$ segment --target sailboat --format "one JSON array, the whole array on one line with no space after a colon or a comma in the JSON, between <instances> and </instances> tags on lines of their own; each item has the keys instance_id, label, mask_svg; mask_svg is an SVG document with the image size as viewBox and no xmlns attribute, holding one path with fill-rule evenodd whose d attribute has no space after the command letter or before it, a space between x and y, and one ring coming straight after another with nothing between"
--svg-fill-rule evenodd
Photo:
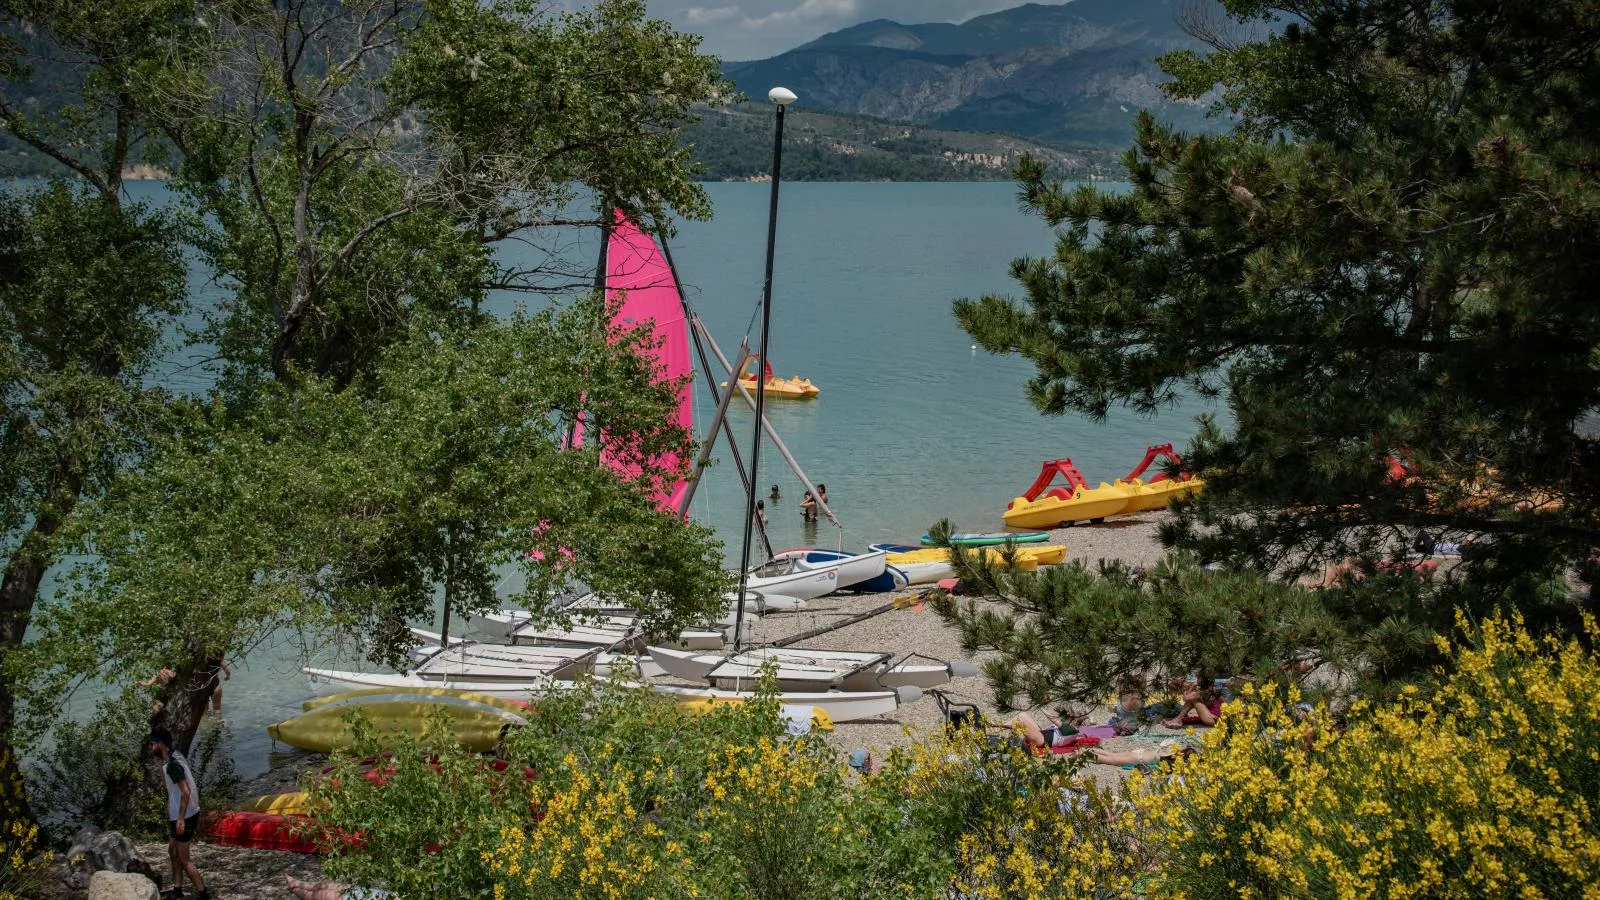
<instances>
[{"instance_id":1,"label":"sailboat","mask_svg":"<svg viewBox=\"0 0 1600 900\"><path fill-rule=\"evenodd\" d=\"M745 366L750 355L742 351L736 365L729 362L703 325L687 307L669 260L653 239L619 211L609 234L605 265L608 289L627 291L613 327L654 327L654 351L662 378L684 380L675 421L687 429L693 419L688 394L688 336L693 334L707 381L715 384L706 350L707 345L729 376ZM749 590L809 600L848 585L868 581L886 574L884 551L830 558L799 551L757 566L743 574ZM780 698L783 703L824 707L836 721L884 714L921 695L915 683L889 690L843 692L831 677L809 681L817 690L784 693ZM718 429L722 429L749 498L755 496L754 473L746 473L724 415L735 392L756 412L760 427L813 496L821 496L771 428L750 388L735 381L721 396L694 472L702 472ZM657 501L685 516L699 479L693 478L685 485L655 485ZM655 685L663 693L714 700L737 700L754 696L749 691ZM888 654L866 654L872 661L862 663L861 669L882 668ZM837 525L838 520L822 500L818 510ZM625 477L630 476L628 467L612 465ZM735 604L735 613L743 612L743 604ZM800 687L803 678L791 682Z\"/></svg>"}]
</instances>

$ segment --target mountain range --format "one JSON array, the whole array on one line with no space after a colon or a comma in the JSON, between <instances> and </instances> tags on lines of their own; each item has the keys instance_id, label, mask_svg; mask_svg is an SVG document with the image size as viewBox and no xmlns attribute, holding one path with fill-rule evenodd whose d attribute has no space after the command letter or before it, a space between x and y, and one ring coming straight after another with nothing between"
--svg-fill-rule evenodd
<instances>
[{"instance_id":1,"label":"mountain range","mask_svg":"<svg viewBox=\"0 0 1600 900\"><path fill-rule=\"evenodd\" d=\"M782 84L798 93L801 107L921 124L955 130L1007 132L1039 140L1125 144L1132 133L1131 118L1140 107L1151 107L1165 120L1192 130L1217 129L1220 123L1205 118L1202 104L1168 102L1157 86L1166 78L1154 61L1161 53L1203 46L1179 26L1179 8L1211 0L1074 0L1060 5L1026 4L959 23L905 24L879 19L836 31L770 59L724 63L723 73L752 98L762 98L770 86Z\"/></svg>"}]
</instances>

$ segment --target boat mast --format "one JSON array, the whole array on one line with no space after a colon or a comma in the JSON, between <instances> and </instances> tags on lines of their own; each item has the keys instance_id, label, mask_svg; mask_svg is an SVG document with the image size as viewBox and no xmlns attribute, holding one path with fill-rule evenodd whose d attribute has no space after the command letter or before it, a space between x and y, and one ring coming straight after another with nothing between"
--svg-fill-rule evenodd
<instances>
[{"instance_id":1,"label":"boat mast","mask_svg":"<svg viewBox=\"0 0 1600 900\"><path fill-rule=\"evenodd\" d=\"M751 451L751 481L747 494L735 619L734 652L742 650L742 629L744 614L744 595L747 587L752 525L756 515L755 480L758 476L765 391L761 377L766 371L772 300L772 274L775 251L775 234L781 178L781 164L784 115L787 104L795 99L795 95L785 88L777 87L769 91L769 98L777 105L775 125L772 175L761 309L762 317L757 356L758 390L755 401L755 425ZM735 373L730 390L742 388Z\"/></svg>"},{"instance_id":2,"label":"boat mast","mask_svg":"<svg viewBox=\"0 0 1600 900\"><path fill-rule=\"evenodd\" d=\"M746 470L730 424L726 419L726 411L733 395L731 391L720 395L715 374L706 351L702 337L702 324L686 298L666 236L661 234L658 239L675 284L680 303L690 327L696 353L712 399L718 403L718 408L706 433L706 438L693 469L681 504L680 517L685 520L689 517L690 505L715 445L719 431L726 437L731 457L743 487L747 493L755 490L753 478ZM765 528L757 521L756 526L769 560L774 552Z\"/></svg>"}]
</instances>

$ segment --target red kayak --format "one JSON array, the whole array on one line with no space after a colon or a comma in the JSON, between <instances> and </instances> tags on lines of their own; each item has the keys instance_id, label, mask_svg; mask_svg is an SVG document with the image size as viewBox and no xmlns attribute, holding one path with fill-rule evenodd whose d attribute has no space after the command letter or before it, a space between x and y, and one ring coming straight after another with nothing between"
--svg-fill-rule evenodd
<instances>
[{"instance_id":1,"label":"red kayak","mask_svg":"<svg viewBox=\"0 0 1600 900\"><path fill-rule=\"evenodd\" d=\"M315 854L322 852L322 848L309 837L311 821L308 817L238 811L221 811L211 818L203 833L212 843L250 848Z\"/></svg>"}]
</instances>

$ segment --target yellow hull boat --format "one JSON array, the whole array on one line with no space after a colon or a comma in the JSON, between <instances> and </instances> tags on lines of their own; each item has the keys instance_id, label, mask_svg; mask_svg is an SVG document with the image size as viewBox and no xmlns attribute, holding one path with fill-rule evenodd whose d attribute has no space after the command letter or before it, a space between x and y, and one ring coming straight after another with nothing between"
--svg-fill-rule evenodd
<instances>
[{"instance_id":1,"label":"yellow hull boat","mask_svg":"<svg viewBox=\"0 0 1600 900\"><path fill-rule=\"evenodd\" d=\"M1017 497L1002 517L1008 527L1029 528L1050 528L1064 523L1090 521L1124 513L1137 491L1131 484L1107 484L1103 482L1096 488L1079 487L1069 494L1063 489L1054 490L1036 500L1030 501L1025 497Z\"/></svg>"},{"instance_id":2,"label":"yellow hull boat","mask_svg":"<svg viewBox=\"0 0 1600 900\"><path fill-rule=\"evenodd\" d=\"M1168 479L1146 483L1137 478L1126 482L1119 482L1135 489L1124 512L1130 513L1165 509L1172 499L1190 496L1201 491L1205 483L1197 477L1179 481Z\"/></svg>"},{"instance_id":3,"label":"yellow hull boat","mask_svg":"<svg viewBox=\"0 0 1600 900\"><path fill-rule=\"evenodd\" d=\"M421 738L433 719L443 717L448 734L463 747L477 753L493 749L504 725L525 725L524 711L491 697L448 695L391 690L386 693L348 692L357 696L339 695L294 718L267 727L268 734L276 741L309 751L328 752L351 747L354 737L348 717L355 712L362 713L379 739L404 735Z\"/></svg>"},{"instance_id":4,"label":"yellow hull boat","mask_svg":"<svg viewBox=\"0 0 1600 900\"><path fill-rule=\"evenodd\" d=\"M294 816L307 815L309 810L309 793L305 791L292 791L283 793L263 795L243 801L236 807L236 811L275 815Z\"/></svg>"},{"instance_id":5,"label":"yellow hull boat","mask_svg":"<svg viewBox=\"0 0 1600 900\"><path fill-rule=\"evenodd\" d=\"M791 378L774 378L767 381L763 389L766 396L799 399L816 397L821 391L808 379L793 377ZM754 378L741 378L740 383L745 389L753 391L757 386ZM729 386L724 381L720 386L725 389Z\"/></svg>"},{"instance_id":6,"label":"yellow hull boat","mask_svg":"<svg viewBox=\"0 0 1600 900\"><path fill-rule=\"evenodd\" d=\"M775 378L770 363L764 368L763 391L766 396L796 399L814 398L821 391L810 380L798 377L782 378ZM753 370L755 361L751 360L740 374L739 382L742 387L753 392L757 387L757 379ZM721 386L724 390L729 386L728 382L722 382Z\"/></svg>"},{"instance_id":7,"label":"yellow hull boat","mask_svg":"<svg viewBox=\"0 0 1600 900\"><path fill-rule=\"evenodd\" d=\"M1064 561L1067 549L1066 545L1028 545L1016 547L1017 567L1024 571L1030 571L1042 565L1054 565ZM939 548L927 549L887 554L886 563L891 566L901 566L920 563L936 563L948 560L947 550ZM965 552L975 555L980 551L986 553L991 562L998 563L1003 559L1002 549L996 547L970 548Z\"/></svg>"}]
</instances>

